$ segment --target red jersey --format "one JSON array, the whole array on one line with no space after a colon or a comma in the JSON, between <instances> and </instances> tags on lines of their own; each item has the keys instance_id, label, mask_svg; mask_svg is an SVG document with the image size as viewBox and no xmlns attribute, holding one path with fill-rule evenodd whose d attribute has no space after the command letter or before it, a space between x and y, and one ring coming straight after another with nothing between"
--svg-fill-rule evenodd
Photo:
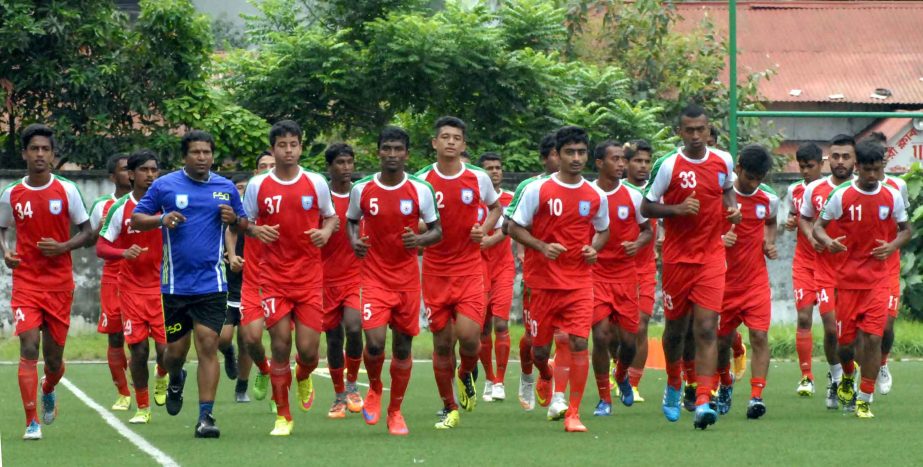
<instances>
[{"instance_id":1,"label":"red jersey","mask_svg":"<svg viewBox=\"0 0 923 467\"><path fill-rule=\"evenodd\" d=\"M904 203L905 209L909 211L909 194L907 184L902 178L890 176L885 176L884 183L898 191ZM887 261L892 278L898 285L900 281L901 261L899 252L890 256ZM892 225L892 230L889 234L889 238L896 238L897 230L896 223Z\"/></svg>"},{"instance_id":2,"label":"red jersey","mask_svg":"<svg viewBox=\"0 0 923 467\"><path fill-rule=\"evenodd\" d=\"M635 256L635 261L638 274L642 275L657 274L655 247L658 231L658 223L657 219L648 219L652 233L652 240L646 245L639 250ZM644 187L639 187L623 180L622 184L636 191L643 196ZM640 212L640 208L637 210Z\"/></svg>"},{"instance_id":3,"label":"red jersey","mask_svg":"<svg viewBox=\"0 0 923 467\"><path fill-rule=\"evenodd\" d=\"M89 217L91 228L95 231L99 231L103 224L110 209L115 203L117 199L113 194L108 194L99 197L95 200L90 210ZM118 274L120 269L121 259L113 259L111 260L104 260L101 281L102 284L118 284Z\"/></svg>"},{"instance_id":4,"label":"red jersey","mask_svg":"<svg viewBox=\"0 0 923 467\"><path fill-rule=\"evenodd\" d=\"M598 254L598 261L592 268L594 282L619 283L636 283L638 279L638 273L635 259L626 254L622 242L626 241L631 242L637 240L640 232L639 224L645 223L646 219L640 213L640 207L642 196L638 191L627 187L622 183L615 189L609 192L604 192L607 197L610 237L607 244ZM597 189L603 190L594 182Z\"/></svg>"},{"instance_id":5,"label":"red jersey","mask_svg":"<svg viewBox=\"0 0 923 467\"><path fill-rule=\"evenodd\" d=\"M416 173L417 177L429 183L434 190L436 205L441 217L443 236L439 243L424 249L423 256L423 273L444 276L464 276L473 274L482 267L481 262L480 246L471 240L470 233L473 226L481 222L478 218L478 211L482 202L486 207L495 203L498 198L488 175L483 169L466 163L458 174L446 175L439 172L435 163Z\"/></svg>"},{"instance_id":6,"label":"red jersey","mask_svg":"<svg viewBox=\"0 0 923 467\"><path fill-rule=\"evenodd\" d=\"M72 291L74 287L71 254L67 253L53 257L44 257L36 245L44 236L63 243L70 239L71 224L80 225L89 220L79 189L73 182L57 175L52 175L48 183L40 187L29 186L24 178L9 185L0 194L0 228L15 227L16 233L15 249L22 262L13 271L13 285L15 289L55 292Z\"/></svg>"},{"instance_id":7,"label":"red jersey","mask_svg":"<svg viewBox=\"0 0 923 467\"><path fill-rule=\"evenodd\" d=\"M689 159L679 148L674 153L657 160L652 171L651 181L645 191L648 201L670 205L680 204L694 192L700 203L698 215L666 217L662 220L665 231L663 247L663 263L671 263L703 264L723 260L725 254L721 236L727 214L723 201L723 192L732 188L734 179L733 160L728 153L709 147L703 159Z\"/></svg>"},{"instance_id":8,"label":"red jersey","mask_svg":"<svg viewBox=\"0 0 923 467\"><path fill-rule=\"evenodd\" d=\"M817 254L807 237L806 238L799 228L796 235L796 246L793 261L807 266L813 269ZM804 202L804 193L808 184L803 179L788 186L789 212L797 218L800 217L801 207ZM823 202L818 205L822 208Z\"/></svg>"},{"instance_id":9,"label":"red jersey","mask_svg":"<svg viewBox=\"0 0 923 467\"><path fill-rule=\"evenodd\" d=\"M512 217L512 221L523 227L530 229L532 236L546 243L558 243L568 249L553 261L548 259L540 252L530 248L526 250L524 278L531 288L542 289L571 289L591 286L591 266L583 259L582 247L591 244L595 232L608 230L609 224L607 197L592 184L582 178L577 184L566 184L558 179L558 173L547 177L535 179L523 188Z\"/></svg>"},{"instance_id":10,"label":"red jersey","mask_svg":"<svg viewBox=\"0 0 923 467\"><path fill-rule=\"evenodd\" d=\"M130 193L117 200L109 211L99 235L121 249L126 249L134 245L148 249L133 260L121 260L118 276L119 289L123 291L135 291L160 293L163 250L163 243L162 232L160 228L144 232L140 232L131 228L130 223L132 214L138 202Z\"/></svg>"},{"instance_id":11,"label":"red jersey","mask_svg":"<svg viewBox=\"0 0 923 467\"><path fill-rule=\"evenodd\" d=\"M258 288L262 287L262 277L260 265L263 250L265 245L261 240L251 237L244 240L244 263L242 272L243 276L242 283L247 283L248 286L252 285Z\"/></svg>"},{"instance_id":12,"label":"red jersey","mask_svg":"<svg viewBox=\"0 0 923 467\"><path fill-rule=\"evenodd\" d=\"M499 243L490 248L481 251L481 256L489 271L500 271L515 268L515 265L512 253L511 240L509 236L505 236L503 240ZM501 208L505 211L507 207L511 204L513 197L513 193L501 189L498 198ZM486 216L488 211L486 205L481 205L478 219L481 223ZM502 215L497 223L488 234L492 234L501 227L504 220Z\"/></svg>"},{"instance_id":13,"label":"red jersey","mask_svg":"<svg viewBox=\"0 0 923 467\"><path fill-rule=\"evenodd\" d=\"M358 282L359 278L360 261L353 251L349 240L346 215L349 204L349 194L342 195L331 191L334 207L339 220L339 229L330 238L321 251L323 260L325 286L335 286L346 285Z\"/></svg>"},{"instance_id":14,"label":"red jersey","mask_svg":"<svg viewBox=\"0 0 923 467\"><path fill-rule=\"evenodd\" d=\"M318 228L321 219L335 216L329 188L323 175L299 168L299 173L293 180L281 181L272 171L253 177L247 186L244 201L244 207L249 218L257 220L260 225L278 226L279 238L273 242L264 244L260 263L262 283L271 283L278 287L301 289L322 287L323 281L323 269L320 249L312 244L307 231Z\"/></svg>"},{"instance_id":15,"label":"red jersey","mask_svg":"<svg viewBox=\"0 0 923 467\"><path fill-rule=\"evenodd\" d=\"M738 206L742 215L742 221L734 228L738 239L733 246L727 249L727 270L725 276L726 289L751 289L769 286L769 279L763 249L765 235L765 226L775 222L780 201L775 192L766 185L760 185L756 191L750 194L743 194L735 189ZM724 228L725 232L731 228L731 224L725 220Z\"/></svg>"},{"instance_id":16,"label":"red jersey","mask_svg":"<svg viewBox=\"0 0 923 467\"><path fill-rule=\"evenodd\" d=\"M830 176L813 181L805 187L800 210L801 215L815 220L819 218L821 212L830 195L836 187ZM835 255L823 250L815 255L815 277L817 288L834 287L837 282L837 276L842 267L845 255ZM836 221L829 223L826 230L832 239L843 235Z\"/></svg>"},{"instance_id":17,"label":"red jersey","mask_svg":"<svg viewBox=\"0 0 923 467\"><path fill-rule=\"evenodd\" d=\"M352 188L347 216L350 221L363 221L364 231L361 236L368 236L369 247L360 272L360 285L372 286L388 290L405 291L415 291L420 289L420 278L417 249L403 247L402 235L406 226L417 232L419 219L428 224L440 219L435 204L435 196L431 186L426 182L414 176L406 175L403 181L395 186L386 186L379 183L380 174L375 174L359 181ZM480 263L471 271L480 271Z\"/></svg>"},{"instance_id":18,"label":"red jersey","mask_svg":"<svg viewBox=\"0 0 923 467\"><path fill-rule=\"evenodd\" d=\"M835 255L844 256L843 265L837 278L837 288L848 289L869 289L889 286L891 277L888 262L875 259L870 252L880 244L876 240L893 241L895 228L891 224L909 221L901 194L886 184L879 183L875 190L867 192L860 189L854 180L839 186L830 196L820 217L828 221L837 220L841 234L847 236L842 242L848 249Z\"/></svg>"}]
</instances>

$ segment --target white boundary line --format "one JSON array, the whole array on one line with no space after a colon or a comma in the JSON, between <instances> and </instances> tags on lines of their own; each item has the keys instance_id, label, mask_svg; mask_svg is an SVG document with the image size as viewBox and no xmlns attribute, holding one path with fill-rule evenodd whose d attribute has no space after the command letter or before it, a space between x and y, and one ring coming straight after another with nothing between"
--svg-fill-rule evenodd
<instances>
[{"instance_id":1,"label":"white boundary line","mask_svg":"<svg viewBox=\"0 0 923 467\"><path fill-rule=\"evenodd\" d=\"M150 456L159 464L166 467L177 467L180 465L176 461L154 446L141 436L131 430L122 422L112 414L101 406L75 385L66 378L62 378L60 382L87 406L97 412L108 425L146 454Z\"/></svg>"}]
</instances>

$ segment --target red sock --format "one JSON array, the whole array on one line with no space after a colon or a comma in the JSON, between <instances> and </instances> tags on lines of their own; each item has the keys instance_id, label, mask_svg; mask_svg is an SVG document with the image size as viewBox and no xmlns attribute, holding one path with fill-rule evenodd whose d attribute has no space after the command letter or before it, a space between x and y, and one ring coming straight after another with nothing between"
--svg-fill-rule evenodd
<instances>
[{"instance_id":1,"label":"red sock","mask_svg":"<svg viewBox=\"0 0 923 467\"><path fill-rule=\"evenodd\" d=\"M682 374L682 361L676 361L674 362L668 362L666 366L667 380L667 384L671 387L677 390L681 389L683 383Z\"/></svg>"},{"instance_id":2,"label":"red sock","mask_svg":"<svg viewBox=\"0 0 923 467\"><path fill-rule=\"evenodd\" d=\"M750 382L751 386L751 398L762 398L762 392L766 385L766 378L751 378Z\"/></svg>"},{"instance_id":3,"label":"red sock","mask_svg":"<svg viewBox=\"0 0 923 467\"><path fill-rule=\"evenodd\" d=\"M741 335L739 332L735 332L734 337L732 343L732 347L733 357L735 358L739 357L744 354L745 348L743 344Z\"/></svg>"},{"instance_id":4,"label":"red sock","mask_svg":"<svg viewBox=\"0 0 923 467\"><path fill-rule=\"evenodd\" d=\"M270 361L267 359L260 362L254 362L254 363L257 367L259 371L262 375L266 375L270 374L271 370Z\"/></svg>"},{"instance_id":5,"label":"red sock","mask_svg":"<svg viewBox=\"0 0 923 467\"><path fill-rule=\"evenodd\" d=\"M163 378L164 377L168 374L167 370L158 364L155 364L155 370L157 377Z\"/></svg>"},{"instance_id":6,"label":"red sock","mask_svg":"<svg viewBox=\"0 0 923 467\"><path fill-rule=\"evenodd\" d=\"M479 354L479 358L485 372L486 380L491 382L496 378L493 370L492 357L493 345L491 336L489 333L481 336Z\"/></svg>"},{"instance_id":7,"label":"red sock","mask_svg":"<svg viewBox=\"0 0 923 467\"><path fill-rule=\"evenodd\" d=\"M476 354L471 356L461 355L461 364L458 369L458 375L461 376L472 372L476 367L478 360L478 355Z\"/></svg>"},{"instance_id":8,"label":"red sock","mask_svg":"<svg viewBox=\"0 0 923 467\"><path fill-rule=\"evenodd\" d=\"M571 356L571 352L569 344L569 335L557 333L555 337L554 375L554 392L565 392L570 378Z\"/></svg>"},{"instance_id":9,"label":"red sock","mask_svg":"<svg viewBox=\"0 0 923 467\"><path fill-rule=\"evenodd\" d=\"M381 376L384 359L384 355L383 353L376 356L371 355L366 348L363 353L364 361L369 381L370 390L381 393L383 389L381 380Z\"/></svg>"},{"instance_id":10,"label":"red sock","mask_svg":"<svg viewBox=\"0 0 923 467\"><path fill-rule=\"evenodd\" d=\"M359 358L354 358L347 356L345 357L346 364L346 381L350 383L354 383L357 381L358 375L359 370L362 363L361 355Z\"/></svg>"},{"instance_id":11,"label":"red sock","mask_svg":"<svg viewBox=\"0 0 923 467\"><path fill-rule=\"evenodd\" d=\"M18 372L18 378L21 396L27 424L33 420L37 420L36 402L37 398L38 375L37 372L37 360L27 359L21 357Z\"/></svg>"},{"instance_id":12,"label":"red sock","mask_svg":"<svg viewBox=\"0 0 923 467\"><path fill-rule=\"evenodd\" d=\"M452 357L447 355L439 355L434 352L433 357L433 368L438 391L445 408L451 410L457 410L457 406L454 395L452 386L453 380L453 366Z\"/></svg>"},{"instance_id":13,"label":"red sock","mask_svg":"<svg viewBox=\"0 0 923 467\"><path fill-rule=\"evenodd\" d=\"M533 367L532 348L531 339L528 335L528 329L519 342L521 372L527 375L531 375L533 371Z\"/></svg>"},{"instance_id":14,"label":"red sock","mask_svg":"<svg viewBox=\"0 0 923 467\"><path fill-rule=\"evenodd\" d=\"M278 362L272 360L270 375L272 389L273 399L276 403L277 409L277 414L290 421L292 418L289 407L289 389L292 382L292 375L290 366L288 361Z\"/></svg>"},{"instance_id":15,"label":"red sock","mask_svg":"<svg viewBox=\"0 0 923 467\"><path fill-rule=\"evenodd\" d=\"M724 365L718 368L718 372L720 384L726 386L730 386L734 383L730 372L730 366L729 364L725 366Z\"/></svg>"},{"instance_id":16,"label":"red sock","mask_svg":"<svg viewBox=\"0 0 923 467\"><path fill-rule=\"evenodd\" d=\"M335 393L339 394L345 392L344 373L344 368L328 368L331 378L334 387Z\"/></svg>"},{"instance_id":17,"label":"red sock","mask_svg":"<svg viewBox=\"0 0 923 467\"><path fill-rule=\"evenodd\" d=\"M497 368L496 369L494 383L502 384L504 382L505 374L509 358L511 343L510 337L508 331L502 331L496 333L495 345L496 361Z\"/></svg>"},{"instance_id":18,"label":"red sock","mask_svg":"<svg viewBox=\"0 0 923 467\"><path fill-rule=\"evenodd\" d=\"M852 376L855 371L855 364L854 360L848 360L850 361L842 362L842 366L844 374L845 375Z\"/></svg>"},{"instance_id":19,"label":"red sock","mask_svg":"<svg viewBox=\"0 0 923 467\"><path fill-rule=\"evenodd\" d=\"M698 379L696 374L695 367L695 360L687 360L683 359L685 360L681 360L683 372L683 378L686 384L687 385L691 385L697 382Z\"/></svg>"},{"instance_id":20,"label":"red sock","mask_svg":"<svg viewBox=\"0 0 923 467\"><path fill-rule=\"evenodd\" d=\"M882 366L886 366L888 364L889 352L882 352L881 361L880 365Z\"/></svg>"},{"instance_id":21,"label":"red sock","mask_svg":"<svg viewBox=\"0 0 923 467\"><path fill-rule=\"evenodd\" d=\"M391 383L390 392L391 392L388 410L388 414L400 411L406 390L411 376L412 366L412 355L405 359L400 359L392 358L390 367Z\"/></svg>"},{"instance_id":22,"label":"red sock","mask_svg":"<svg viewBox=\"0 0 923 467\"><path fill-rule=\"evenodd\" d=\"M570 392L568 414L569 415L579 414L579 406L582 399L588 375L589 362L588 351L584 350L577 352L571 352L571 367L569 373Z\"/></svg>"},{"instance_id":23,"label":"red sock","mask_svg":"<svg viewBox=\"0 0 923 467\"><path fill-rule=\"evenodd\" d=\"M864 393L869 394L874 393L875 388L876 378L868 378L862 377L860 383L859 390Z\"/></svg>"},{"instance_id":24,"label":"red sock","mask_svg":"<svg viewBox=\"0 0 923 467\"><path fill-rule=\"evenodd\" d=\"M135 390L137 406L140 409L149 408L149 392L147 387L139 388L136 387Z\"/></svg>"},{"instance_id":25,"label":"red sock","mask_svg":"<svg viewBox=\"0 0 923 467\"><path fill-rule=\"evenodd\" d=\"M130 396L131 394L129 389L126 375L127 359L124 347L112 347L110 346L107 351L107 360L113 382L117 388L119 394L123 396Z\"/></svg>"},{"instance_id":26,"label":"red sock","mask_svg":"<svg viewBox=\"0 0 923 467\"><path fill-rule=\"evenodd\" d=\"M600 375L595 375L598 392L600 399L606 402L611 404L611 390L610 385L609 378L608 374L604 374Z\"/></svg>"},{"instance_id":27,"label":"red sock","mask_svg":"<svg viewBox=\"0 0 923 467\"><path fill-rule=\"evenodd\" d=\"M540 378L546 380L550 380L554 377L554 373L550 365L548 360L544 360L540 361L535 359L534 364L537 369L538 369Z\"/></svg>"},{"instance_id":28,"label":"red sock","mask_svg":"<svg viewBox=\"0 0 923 467\"><path fill-rule=\"evenodd\" d=\"M696 379L697 384L696 391L696 406L710 402L712 385L714 377L713 375L698 375Z\"/></svg>"},{"instance_id":29,"label":"red sock","mask_svg":"<svg viewBox=\"0 0 923 467\"><path fill-rule=\"evenodd\" d=\"M639 387L640 381L643 376L644 368L637 368L629 367L628 372L629 381L632 387Z\"/></svg>"},{"instance_id":30,"label":"red sock","mask_svg":"<svg viewBox=\"0 0 923 467\"><path fill-rule=\"evenodd\" d=\"M295 365L296 372L295 376L297 381L302 381L308 378L311 374L317 367L318 363L316 360L311 364L306 364L299 358L301 357L296 356L296 367Z\"/></svg>"},{"instance_id":31,"label":"red sock","mask_svg":"<svg viewBox=\"0 0 923 467\"><path fill-rule=\"evenodd\" d=\"M628 375L629 367L620 362L616 362L615 378L616 382L623 382Z\"/></svg>"},{"instance_id":32,"label":"red sock","mask_svg":"<svg viewBox=\"0 0 923 467\"><path fill-rule=\"evenodd\" d=\"M49 371L47 364L44 370L45 377L44 381L42 385L42 390L43 394L48 394L54 391L55 387L60 380L63 376L65 372L65 363L62 361L61 367L58 372L53 373Z\"/></svg>"},{"instance_id":33,"label":"red sock","mask_svg":"<svg viewBox=\"0 0 923 467\"><path fill-rule=\"evenodd\" d=\"M806 330L798 329L796 333L796 347L800 368L802 373L802 377L809 377L813 382L812 365L813 335L810 329Z\"/></svg>"}]
</instances>

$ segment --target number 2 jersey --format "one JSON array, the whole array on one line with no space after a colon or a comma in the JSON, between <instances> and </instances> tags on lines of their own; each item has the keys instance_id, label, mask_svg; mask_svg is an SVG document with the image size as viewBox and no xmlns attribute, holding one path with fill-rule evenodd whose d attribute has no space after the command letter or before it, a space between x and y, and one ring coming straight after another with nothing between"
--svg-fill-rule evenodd
<instances>
[{"instance_id":1,"label":"number 2 jersey","mask_svg":"<svg viewBox=\"0 0 923 467\"><path fill-rule=\"evenodd\" d=\"M119 265L118 284L121 291L126 292L133 292L160 293L163 247L161 227L145 232L140 232L130 227L131 216L138 202L130 192L118 200L109 210L99 235L121 249L126 249L134 245L148 249L133 260L121 260Z\"/></svg>"}]
</instances>

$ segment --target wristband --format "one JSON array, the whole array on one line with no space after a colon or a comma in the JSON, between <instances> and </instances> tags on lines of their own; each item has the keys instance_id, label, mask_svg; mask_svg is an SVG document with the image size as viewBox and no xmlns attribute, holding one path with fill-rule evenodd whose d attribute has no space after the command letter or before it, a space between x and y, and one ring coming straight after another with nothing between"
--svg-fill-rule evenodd
<instances>
[{"instance_id":1,"label":"wristband","mask_svg":"<svg viewBox=\"0 0 923 467\"><path fill-rule=\"evenodd\" d=\"M162 228L164 226L163 221L163 220L166 215L166 213L165 213L161 215L159 219L159 224Z\"/></svg>"}]
</instances>

